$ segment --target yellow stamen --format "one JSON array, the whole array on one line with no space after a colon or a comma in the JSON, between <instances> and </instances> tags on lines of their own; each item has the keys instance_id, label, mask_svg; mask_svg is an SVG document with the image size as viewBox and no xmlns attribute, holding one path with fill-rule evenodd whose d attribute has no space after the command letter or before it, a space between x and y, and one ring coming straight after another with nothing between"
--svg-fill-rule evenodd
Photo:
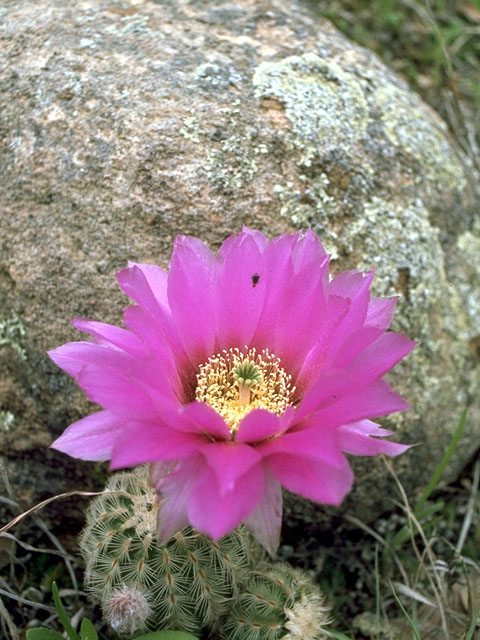
<instances>
[{"instance_id":1,"label":"yellow stamen","mask_svg":"<svg viewBox=\"0 0 480 640\"><path fill-rule=\"evenodd\" d=\"M231 348L213 356L200 367L197 375L196 400L206 403L217 411L226 421L233 435L236 431L241 420L254 408L263 408L281 415L292 402L295 388L291 383L291 378L282 367L279 359L267 349L257 352L255 348L249 349L245 346L245 351L241 351L237 348Z\"/></svg>"}]
</instances>

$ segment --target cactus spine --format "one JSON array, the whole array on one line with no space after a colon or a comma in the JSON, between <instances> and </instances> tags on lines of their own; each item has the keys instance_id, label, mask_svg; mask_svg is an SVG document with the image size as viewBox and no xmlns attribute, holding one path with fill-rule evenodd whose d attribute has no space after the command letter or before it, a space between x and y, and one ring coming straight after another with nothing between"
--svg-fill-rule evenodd
<instances>
[{"instance_id":1,"label":"cactus spine","mask_svg":"<svg viewBox=\"0 0 480 640\"><path fill-rule=\"evenodd\" d=\"M174 536L164 545L158 546L155 533L158 508L154 490L150 487L147 467L141 467L131 472L116 473L107 484L108 492L97 497L91 502L87 512L87 523L80 539L80 548L86 563L85 584L94 599L101 602L105 618L120 635L130 635L137 631L171 628L199 634L203 628L212 626L227 609L237 585L252 561L253 543L243 526L217 542L188 527Z\"/></svg>"},{"instance_id":2,"label":"cactus spine","mask_svg":"<svg viewBox=\"0 0 480 640\"><path fill-rule=\"evenodd\" d=\"M328 609L324 605L324 597L305 572L293 568L286 564L269 565L264 563L242 586L233 607L221 626L220 633L225 640L306 640L322 640L330 637L321 629L329 622Z\"/></svg>"}]
</instances>

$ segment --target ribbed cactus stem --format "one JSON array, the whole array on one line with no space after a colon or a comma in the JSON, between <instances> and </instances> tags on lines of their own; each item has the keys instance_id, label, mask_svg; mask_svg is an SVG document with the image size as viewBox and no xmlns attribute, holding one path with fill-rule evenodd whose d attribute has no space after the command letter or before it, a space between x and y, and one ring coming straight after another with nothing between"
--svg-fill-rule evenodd
<instances>
[{"instance_id":1,"label":"ribbed cactus stem","mask_svg":"<svg viewBox=\"0 0 480 640\"><path fill-rule=\"evenodd\" d=\"M234 605L222 624L220 630L221 637L228 640L323 640L329 637L322 628L329 623L328 610L324 604L324 597L306 573L298 569L294 569L286 564L269 565L264 564L242 585Z\"/></svg>"},{"instance_id":2,"label":"ribbed cactus stem","mask_svg":"<svg viewBox=\"0 0 480 640\"><path fill-rule=\"evenodd\" d=\"M252 554L259 554L245 528L240 528L216 542L197 531L187 528L175 535L165 545L158 545L155 532L158 509L155 492L150 486L147 467L141 467L131 472L116 473L108 483L106 492L92 500L87 513L87 523L80 539L80 548L86 564L85 584L94 599L101 603L106 620L121 635L131 635L137 631L167 628L182 630L197 635L205 628L212 626L227 610L229 601L236 591L238 581L245 577L245 570L254 562Z\"/></svg>"}]
</instances>

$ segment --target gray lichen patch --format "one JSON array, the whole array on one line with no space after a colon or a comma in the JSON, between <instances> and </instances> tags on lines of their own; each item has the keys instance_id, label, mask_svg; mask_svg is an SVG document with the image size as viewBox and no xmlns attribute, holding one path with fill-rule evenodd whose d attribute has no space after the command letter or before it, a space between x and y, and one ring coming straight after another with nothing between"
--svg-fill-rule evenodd
<instances>
[{"instance_id":1,"label":"gray lichen patch","mask_svg":"<svg viewBox=\"0 0 480 640\"><path fill-rule=\"evenodd\" d=\"M228 195L234 194L252 181L258 170L257 158L268 153L268 148L257 139L257 129L250 127L246 127L242 119L242 113L240 101L235 101L231 107L225 107L218 109L216 117L209 122L205 122L200 113L192 110L190 115L185 118L179 132L183 137L199 146L199 151L204 157L204 170L212 186L218 191Z\"/></svg>"},{"instance_id":2,"label":"gray lichen patch","mask_svg":"<svg viewBox=\"0 0 480 640\"><path fill-rule=\"evenodd\" d=\"M393 145L414 158L419 162L428 178L433 181L439 191L448 191L455 189L462 190L465 185L464 171L459 160L452 151L452 147L448 141L446 125L439 120L435 125L431 117L427 119L426 108L417 98L396 86L390 83L377 88L373 95L372 101L377 106L385 134Z\"/></svg>"},{"instance_id":3,"label":"gray lichen patch","mask_svg":"<svg viewBox=\"0 0 480 640\"><path fill-rule=\"evenodd\" d=\"M347 153L351 152L356 142L363 138L368 122L368 107L362 88L353 75L346 73L333 62L324 60L312 52L299 56L290 56L279 62L264 62L257 67L253 77L253 83L257 98L275 98L284 104L286 116L292 124L294 145L302 152L302 163L308 166L321 148L325 152L341 149Z\"/></svg>"},{"instance_id":4,"label":"gray lichen patch","mask_svg":"<svg viewBox=\"0 0 480 640\"><path fill-rule=\"evenodd\" d=\"M461 301L461 306L468 317L469 325L467 330L463 332L461 337L468 340L474 340L480 333L480 222L478 219L472 230L460 235L457 241L458 259L462 268L461 272L458 276L455 284Z\"/></svg>"},{"instance_id":5,"label":"gray lichen patch","mask_svg":"<svg viewBox=\"0 0 480 640\"><path fill-rule=\"evenodd\" d=\"M0 347L4 346L8 347L18 354L24 361L26 358L26 353L23 344L23 339L25 335L25 329L21 319L15 312L11 312L10 316L0 319Z\"/></svg>"},{"instance_id":6,"label":"gray lichen patch","mask_svg":"<svg viewBox=\"0 0 480 640\"><path fill-rule=\"evenodd\" d=\"M7 410L0 410L0 431L4 431L8 432L14 424L15 418L14 414Z\"/></svg>"}]
</instances>

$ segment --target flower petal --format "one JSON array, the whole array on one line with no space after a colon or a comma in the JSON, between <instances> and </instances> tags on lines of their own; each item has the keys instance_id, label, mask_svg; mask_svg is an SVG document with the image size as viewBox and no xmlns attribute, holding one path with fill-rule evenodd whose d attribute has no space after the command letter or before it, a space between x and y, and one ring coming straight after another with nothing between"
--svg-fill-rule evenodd
<instances>
[{"instance_id":1,"label":"flower petal","mask_svg":"<svg viewBox=\"0 0 480 640\"><path fill-rule=\"evenodd\" d=\"M176 533L180 531L189 524L188 513L188 502L193 488L199 475L204 467L204 462L200 456L196 456L180 461L168 474L169 468L160 463L152 465L151 477L155 485L158 498L161 503L157 518L157 537L159 544L164 544Z\"/></svg>"},{"instance_id":2,"label":"flower petal","mask_svg":"<svg viewBox=\"0 0 480 640\"><path fill-rule=\"evenodd\" d=\"M86 393L89 399L105 408L110 409L117 414L136 417L142 419L155 419L158 415L158 407L162 405L169 406L172 402L172 398L167 395L163 395L158 389L158 380L157 387L154 392L149 391L147 387L140 381L125 377L120 373L95 365L85 365L76 376L78 384Z\"/></svg>"},{"instance_id":3,"label":"flower petal","mask_svg":"<svg viewBox=\"0 0 480 640\"><path fill-rule=\"evenodd\" d=\"M165 333L164 328L141 307L137 306L125 308L124 315L124 324L143 341L154 356L157 364L156 370L163 370L179 397L184 398L184 387L186 382L191 376L193 372L176 332L173 327L167 327L172 330ZM183 374L182 379L179 374Z\"/></svg>"},{"instance_id":4,"label":"flower petal","mask_svg":"<svg viewBox=\"0 0 480 640\"><path fill-rule=\"evenodd\" d=\"M393 434L393 432L381 428L376 424L368 420L362 420L362 421L340 426L338 430L340 441L340 448L346 453L358 455L371 456L377 455L382 453L391 456L396 456L404 452L413 445L406 445L384 440L378 440L375 436L385 437Z\"/></svg>"},{"instance_id":5,"label":"flower petal","mask_svg":"<svg viewBox=\"0 0 480 640\"><path fill-rule=\"evenodd\" d=\"M346 397L355 392L357 396L362 394L362 389L382 376L415 347L416 343L410 340L401 334L390 332L382 335L359 354L354 359L345 369L338 367L330 369L326 375L320 375L313 385L309 386L298 408L298 419L302 419L306 415L315 410L338 402L341 398ZM353 419L355 420L362 418L384 415L390 412L383 408L381 413L360 416ZM379 400L383 404L385 394L380 385ZM402 407L391 411L397 411L409 408L408 404L404 402ZM367 396L371 393L367 390Z\"/></svg>"},{"instance_id":6,"label":"flower petal","mask_svg":"<svg viewBox=\"0 0 480 640\"><path fill-rule=\"evenodd\" d=\"M126 369L131 370L136 362L130 355L118 349L113 349L107 346L84 341L82 342L70 342L47 352L50 358L61 368L74 378L78 378L81 370L88 364L99 366L103 366L105 369L123 371Z\"/></svg>"},{"instance_id":7,"label":"flower petal","mask_svg":"<svg viewBox=\"0 0 480 640\"><path fill-rule=\"evenodd\" d=\"M143 308L153 317L161 321L164 320L165 315L169 313L169 309L165 304L165 297L163 293L157 298L158 288L161 284L157 285L152 282L151 274L147 274L138 264L122 270L117 273L117 280L121 288L130 298L136 302ZM164 276L161 276L161 282L164 283Z\"/></svg>"},{"instance_id":8,"label":"flower petal","mask_svg":"<svg viewBox=\"0 0 480 640\"><path fill-rule=\"evenodd\" d=\"M332 467L325 464L321 464L310 458L302 458L298 456L283 453L273 455L268 458L268 464L276 480L288 490L318 502L335 505L339 505L351 488L353 481L353 474L345 458L343 467Z\"/></svg>"},{"instance_id":9,"label":"flower petal","mask_svg":"<svg viewBox=\"0 0 480 640\"><path fill-rule=\"evenodd\" d=\"M331 403L312 414L312 418L324 427L346 424L368 418L376 417L404 410L409 408L408 403L391 389L390 385L380 379L375 381L359 389L355 390L338 400Z\"/></svg>"},{"instance_id":10,"label":"flower petal","mask_svg":"<svg viewBox=\"0 0 480 640\"><path fill-rule=\"evenodd\" d=\"M370 271L364 274L358 271L346 271L335 276L330 283L328 289L329 295L338 295L351 300L351 302L349 310L337 328L336 339L343 340L344 336L360 328L364 323L369 305L370 301L370 286L374 276L374 271Z\"/></svg>"},{"instance_id":11,"label":"flower petal","mask_svg":"<svg viewBox=\"0 0 480 640\"><path fill-rule=\"evenodd\" d=\"M183 363L186 357L174 322L169 308L165 303L165 293L158 294L158 285L153 284L151 276L138 266L134 266L120 271L117 275L117 279L123 291L138 303L143 312L143 318L151 317L155 323L155 327L160 339L169 346L175 356L177 363ZM145 333L152 335L150 331L142 329L142 324L138 320L139 313L131 312L125 314L126 326L143 339Z\"/></svg>"},{"instance_id":12,"label":"flower petal","mask_svg":"<svg viewBox=\"0 0 480 640\"><path fill-rule=\"evenodd\" d=\"M252 467L260 462L261 458L260 454L252 446L231 441L225 442L209 443L202 447L201 451L205 458L209 467L214 470L219 489L220 496L233 491L239 478L248 472Z\"/></svg>"},{"instance_id":13,"label":"flower petal","mask_svg":"<svg viewBox=\"0 0 480 640\"><path fill-rule=\"evenodd\" d=\"M199 436L181 431L174 430L157 423L145 421L132 421L123 425L122 430L115 442L111 458L110 468L115 469L158 461L171 461L189 457L197 454L203 443Z\"/></svg>"},{"instance_id":14,"label":"flower petal","mask_svg":"<svg viewBox=\"0 0 480 640\"><path fill-rule=\"evenodd\" d=\"M270 437L280 432L284 426L279 417L271 412L264 409L254 409L247 414L242 420L235 435L235 441L241 443L257 443Z\"/></svg>"},{"instance_id":15,"label":"flower petal","mask_svg":"<svg viewBox=\"0 0 480 640\"><path fill-rule=\"evenodd\" d=\"M279 545L282 521L282 493L280 484L276 481L271 472L267 469L265 473L265 488L264 493L260 501L256 507L246 519L244 523L255 538L273 557Z\"/></svg>"},{"instance_id":16,"label":"flower petal","mask_svg":"<svg viewBox=\"0 0 480 640\"><path fill-rule=\"evenodd\" d=\"M296 431L287 433L275 438L269 440L259 445L257 449L263 457L268 457L275 454L283 453L302 457L311 458L334 467L341 467L345 464L345 459L341 451L340 444L336 428L325 428L323 425L317 426L316 418L315 414L302 423L302 428Z\"/></svg>"},{"instance_id":17,"label":"flower petal","mask_svg":"<svg viewBox=\"0 0 480 640\"><path fill-rule=\"evenodd\" d=\"M142 272L148 284L148 285L157 301L162 306L168 308L167 285L168 274L165 270L158 266L153 264L142 264L129 261L127 266L130 268L136 267Z\"/></svg>"},{"instance_id":18,"label":"flower petal","mask_svg":"<svg viewBox=\"0 0 480 640\"><path fill-rule=\"evenodd\" d=\"M50 446L71 456L85 460L102 461L109 459L116 439L122 431L122 421L119 417L108 411L101 411L84 418L70 425L59 438L54 441Z\"/></svg>"},{"instance_id":19,"label":"flower petal","mask_svg":"<svg viewBox=\"0 0 480 640\"><path fill-rule=\"evenodd\" d=\"M238 479L235 488L231 491L222 493L213 468L207 468L203 470L190 495L188 505L188 514L190 523L213 538L218 539L239 525L255 508L263 495L264 487L264 473L261 463L251 467L249 471Z\"/></svg>"},{"instance_id":20,"label":"flower petal","mask_svg":"<svg viewBox=\"0 0 480 640\"><path fill-rule=\"evenodd\" d=\"M382 335L382 330L376 327L370 326L364 326L348 335L343 343L335 353L331 353L328 366L335 369L348 367L348 366L354 358Z\"/></svg>"},{"instance_id":21,"label":"flower petal","mask_svg":"<svg viewBox=\"0 0 480 640\"><path fill-rule=\"evenodd\" d=\"M187 419L184 427L177 427L194 432L204 434L212 438L222 440L229 440L231 436L230 431L225 421L213 408L202 402L192 402L183 406L181 410L182 416Z\"/></svg>"},{"instance_id":22,"label":"flower petal","mask_svg":"<svg viewBox=\"0 0 480 640\"><path fill-rule=\"evenodd\" d=\"M389 332L382 335L359 354L353 361L348 369L351 374L362 380L371 380L374 378L382 376L391 369L413 349L418 344L402 334Z\"/></svg>"},{"instance_id":23,"label":"flower petal","mask_svg":"<svg viewBox=\"0 0 480 640\"><path fill-rule=\"evenodd\" d=\"M370 301L367 312L367 315L365 319L365 325L372 326L385 330L390 326L393 316L394 310L398 299L396 296L391 298L374 298Z\"/></svg>"},{"instance_id":24,"label":"flower petal","mask_svg":"<svg viewBox=\"0 0 480 640\"><path fill-rule=\"evenodd\" d=\"M180 236L176 240L170 264L167 293L174 323L181 338L185 351L194 367L203 362L215 352L215 326L216 286L218 270L218 262L215 257L205 244L198 239Z\"/></svg>"},{"instance_id":25,"label":"flower petal","mask_svg":"<svg viewBox=\"0 0 480 640\"><path fill-rule=\"evenodd\" d=\"M242 233L230 237L223 244L219 252L219 257L221 261L216 292L217 298L216 319L218 348L222 349L236 345L240 348L249 345L256 329L263 306L266 287L266 282L264 264L264 253L267 243L265 237L261 243L258 235L254 236L246 229Z\"/></svg>"},{"instance_id":26,"label":"flower petal","mask_svg":"<svg viewBox=\"0 0 480 640\"><path fill-rule=\"evenodd\" d=\"M296 378L296 383L297 389L302 390L309 387L326 369L328 355L333 349L333 338L339 325L350 309L351 302L348 298L344 298L334 295L330 295L327 302L328 306L324 325L319 330L312 347L305 357L299 372Z\"/></svg>"},{"instance_id":27,"label":"flower petal","mask_svg":"<svg viewBox=\"0 0 480 640\"><path fill-rule=\"evenodd\" d=\"M87 333L108 344L117 347L136 358L143 358L147 353L145 346L137 336L122 328L104 323L82 318L76 318L72 321L72 325L79 330Z\"/></svg>"},{"instance_id":28,"label":"flower petal","mask_svg":"<svg viewBox=\"0 0 480 640\"><path fill-rule=\"evenodd\" d=\"M282 361L283 366L294 376L299 371L308 352L318 339L318 335L327 319L325 289L328 278L328 257L317 237L307 232L304 236L297 234L274 239L269 245L265 254L265 302L254 338L254 346L261 349L267 345Z\"/></svg>"}]
</instances>

